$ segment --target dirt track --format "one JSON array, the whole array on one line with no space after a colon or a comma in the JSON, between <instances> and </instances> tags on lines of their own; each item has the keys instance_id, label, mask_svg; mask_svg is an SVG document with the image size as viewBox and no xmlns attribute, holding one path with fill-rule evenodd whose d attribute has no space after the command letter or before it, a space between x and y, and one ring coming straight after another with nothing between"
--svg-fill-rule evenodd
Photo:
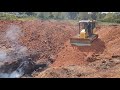
<instances>
[{"instance_id":1,"label":"dirt track","mask_svg":"<svg viewBox=\"0 0 120 90\"><path fill-rule=\"evenodd\" d=\"M50 75L51 72L58 73L56 77L76 77L77 74L77 77L109 77L108 75L103 76L105 75L103 74L107 74L111 73L109 72L112 67L107 68L105 73L103 69L98 69L98 67L100 68L110 63L110 64L113 68L117 66L120 59L117 57L117 59L113 59L112 56L116 56L120 56L120 42L119 44L120 38L120 26L98 26L95 31L99 36L98 40L95 41L91 47L75 47L71 46L69 42L69 38L77 34L78 32L77 28L78 29L77 25L73 25L69 23L54 21L45 21L39 20L35 21L0 21L0 43L1 47L5 46L6 48L10 48L11 46L7 41L7 40L3 38L6 34L9 25L15 25L19 26L22 31L23 35L18 40L20 45L26 46L28 50L28 55L36 55L35 57L38 59L35 59L36 63L46 62L48 61L52 61L52 63L48 69L42 72L37 72L37 75L34 75L34 77L55 77ZM91 69L91 72L88 72L88 68ZM119 74L116 70L116 75ZM103 65L102 61L106 63ZM82 75L79 73L83 71ZM112 64L109 62L113 61L112 62ZM66 70L67 70L69 71L67 73ZM65 71L63 69L66 68ZM75 73L75 75L72 74ZM95 74L95 75L92 74L96 73ZM112 77L114 76L110 76L110 77ZM115 70L111 71L112 72ZM61 73L64 72L63 74ZM70 75L65 75L68 74Z\"/></svg>"}]
</instances>

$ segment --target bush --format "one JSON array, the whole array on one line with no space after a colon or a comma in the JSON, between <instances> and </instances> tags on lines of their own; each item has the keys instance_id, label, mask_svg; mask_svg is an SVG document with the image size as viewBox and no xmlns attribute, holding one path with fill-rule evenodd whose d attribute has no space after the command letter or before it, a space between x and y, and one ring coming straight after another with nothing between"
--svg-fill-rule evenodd
<instances>
[{"instance_id":1,"label":"bush","mask_svg":"<svg viewBox=\"0 0 120 90\"><path fill-rule=\"evenodd\" d=\"M116 19L114 20L116 23L120 23L120 19Z\"/></svg>"},{"instance_id":2,"label":"bush","mask_svg":"<svg viewBox=\"0 0 120 90\"><path fill-rule=\"evenodd\" d=\"M0 20L16 20L18 18L14 15L5 13L0 13Z\"/></svg>"},{"instance_id":3,"label":"bush","mask_svg":"<svg viewBox=\"0 0 120 90\"><path fill-rule=\"evenodd\" d=\"M120 17L118 15L111 13L108 14L100 21L105 22L116 23L120 23Z\"/></svg>"},{"instance_id":4,"label":"bush","mask_svg":"<svg viewBox=\"0 0 120 90\"><path fill-rule=\"evenodd\" d=\"M120 23L120 19L104 19L99 21L104 22L116 23Z\"/></svg>"},{"instance_id":5,"label":"bush","mask_svg":"<svg viewBox=\"0 0 120 90\"><path fill-rule=\"evenodd\" d=\"M24 14L20 15L16 15L17 18L25 18L29 16L25 14Z\"/></svg>"}]
</instances>

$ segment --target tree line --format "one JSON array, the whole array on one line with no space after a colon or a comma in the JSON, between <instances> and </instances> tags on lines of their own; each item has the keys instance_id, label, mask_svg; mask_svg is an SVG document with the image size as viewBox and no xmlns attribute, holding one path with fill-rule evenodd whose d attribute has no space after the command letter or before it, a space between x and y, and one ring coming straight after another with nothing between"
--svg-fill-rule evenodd
<instances>
[{"instance_id":1,"label":"tree line","mask_svg":"<svg viewBox=\"0 0 120 90\"><path fill-rule=\"evenodd\" d=\"M45 20L49 19L60 20L77 20L88 19L92 19L104 22L113 22L120 23L120 12L116 12L112 13L108 12L109 13L95 12L0 12L0 19L6 15L6 16L10 16L14 18L14 17L18 18L33 17L40 19L45 19Z\"/></svg>"}]
</instances>

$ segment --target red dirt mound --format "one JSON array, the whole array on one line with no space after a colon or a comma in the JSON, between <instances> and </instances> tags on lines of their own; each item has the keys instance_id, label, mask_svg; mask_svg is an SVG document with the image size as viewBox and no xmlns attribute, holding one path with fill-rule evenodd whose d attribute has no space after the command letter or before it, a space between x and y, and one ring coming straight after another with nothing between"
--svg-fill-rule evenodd
<instances>
[{"instance_id":1,"label":"red dirt mound","mask_svg":"<svg viewBox=\"0 0 120 90\"><path fill-rule=\"evenodd\" d=\"M76 26L69 23L67 23L60 21L61 22L55 21L44 21L40 20L30 21L2 21L1 19L0 24L0 47L6 46L4 47L9 48L10 46L7 42L7 40L3 37L6 36L6 31L9 30L9 25L15 25L19 26L23 34L24 35L20 37L19 40L20 45L26 46L29 54L37 54L38 56L37 60L41 62L47 61L49 58L50 57L55 59L55 61L51 66L51 67L53 66L57 67L61 66L78 65L83 65L88 63L87 60L87 58L92 58L92 55L97 54L101 57L99 58L111 58L112 55L116 56L116 55L120 56L120 42L119 44L120 38L120 26L98 26L96 32L99 36L99 38L95 41L93 43L91 47L79 47L71 46L69 40L70 38L78 33L78 30Z\"/></svg>"},{"instance_id":2,"label":"red dirt mound","mask_svg":"<svg viewBox=\"0 0 120 90\"><path fill-rule=\"evenodd\" d=\"M96 33L100 34L99 35L99 39L100 37L102 41L105 42L105 47L106 47L103 53L103 56L106 57L111 57L113 55L120 55L120 42L119 44L120 38L120 26L118 25L119 26L114 26L110 25L112 26L103 26L103 28L99 29L98 29Z\"/></svg>"},{"instance_id":3,"label":"red dirt mound","mask_svg":"<svg viewBox=\"0 0 120 90\"><path fill-rule=\"evenodd\" d=\"M29 21L31 22L24 22L23 26L23 30L25 35L22 39L23 44L28 47L31 53L40 53L40 57L39 60L40 60L44 59L42 60L48 59L48 57L54 55L60 51L64 44L64 42L66 42L69 38L70 37L73 35L75 35L77 30L76 29L73 25L66 23L58 22L42 21L31 21L33 22Z\"/></svg>"},{"instance_id":4,"label":"red dirt mound","mask_svg":"<svg viewBox=\"0 0 120 90\"><path fill-rule=\"evenodd\" d=\"M13 26L15 25L19 26L22 31L23 34L24 35L19 38L20 44L27 47L28 48L28 52L31 54L38 54L39 58L40 59L36 59L40 61L48 60L49 57L53 55L54 55L59 52L62 47L63 47L64 43L65 42L72 36L76 34L76 32L79 32L77 31L75 26L69 23L65 23L61 21L62 22L54 21L47 21L49 20L45 21L40 20L28 21L2 21L1 19L0 24L0 45L3 46L10 47L10 45L8 45L5 38L3 37L6 35L6 31L9 30L9 25L13 25Z\"/></svg>"},{"instance_id":5,"label":"red dirt mound","mask_svg":"<svg viewBox=\"0 0 120 90\"><path fill-rule=\"evenodd\" d=\"M96 32L99 36L99 38L95 41L93 43L91 47L74 47L70 45L69 41L65 43L67 44L64 45L65 48L63 50L62 49L60 53L58 53L58 56L55 62L52 66L55 66L72 65L70 64L75 65L85 64L87 63L86 61L86 57L91 57L91 55L95 53L96 54L101 54L101 57L107 57L112 58L110 57L114 54L115 55L120 55L120 42L119 44L120 38L120 26L100 26L100 28L97 28Z\"/></svg>"}]
</instances>

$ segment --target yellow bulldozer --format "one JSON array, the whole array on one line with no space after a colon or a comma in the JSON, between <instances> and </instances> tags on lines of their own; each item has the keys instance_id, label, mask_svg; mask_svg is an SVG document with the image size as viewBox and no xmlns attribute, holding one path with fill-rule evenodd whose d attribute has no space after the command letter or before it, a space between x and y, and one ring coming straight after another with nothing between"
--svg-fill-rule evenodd
<instances>
[{"instance_id":1,"label":"yellow bulldozer","mask_svg":"<svg viewBox=\"0 0 120 90\"><path fill-rule=\"evenodd\" d=\"M94 20L82 20L80 21L79 22L79 34L77 34L77 35L72 37L71 39L70 37L70 41L71 45L80 46L91 46L93 41L97 39L98 37L98 35L93 33L95 32L93 31L96 26L96 21Z\"/></svg>"}]
</instances>

